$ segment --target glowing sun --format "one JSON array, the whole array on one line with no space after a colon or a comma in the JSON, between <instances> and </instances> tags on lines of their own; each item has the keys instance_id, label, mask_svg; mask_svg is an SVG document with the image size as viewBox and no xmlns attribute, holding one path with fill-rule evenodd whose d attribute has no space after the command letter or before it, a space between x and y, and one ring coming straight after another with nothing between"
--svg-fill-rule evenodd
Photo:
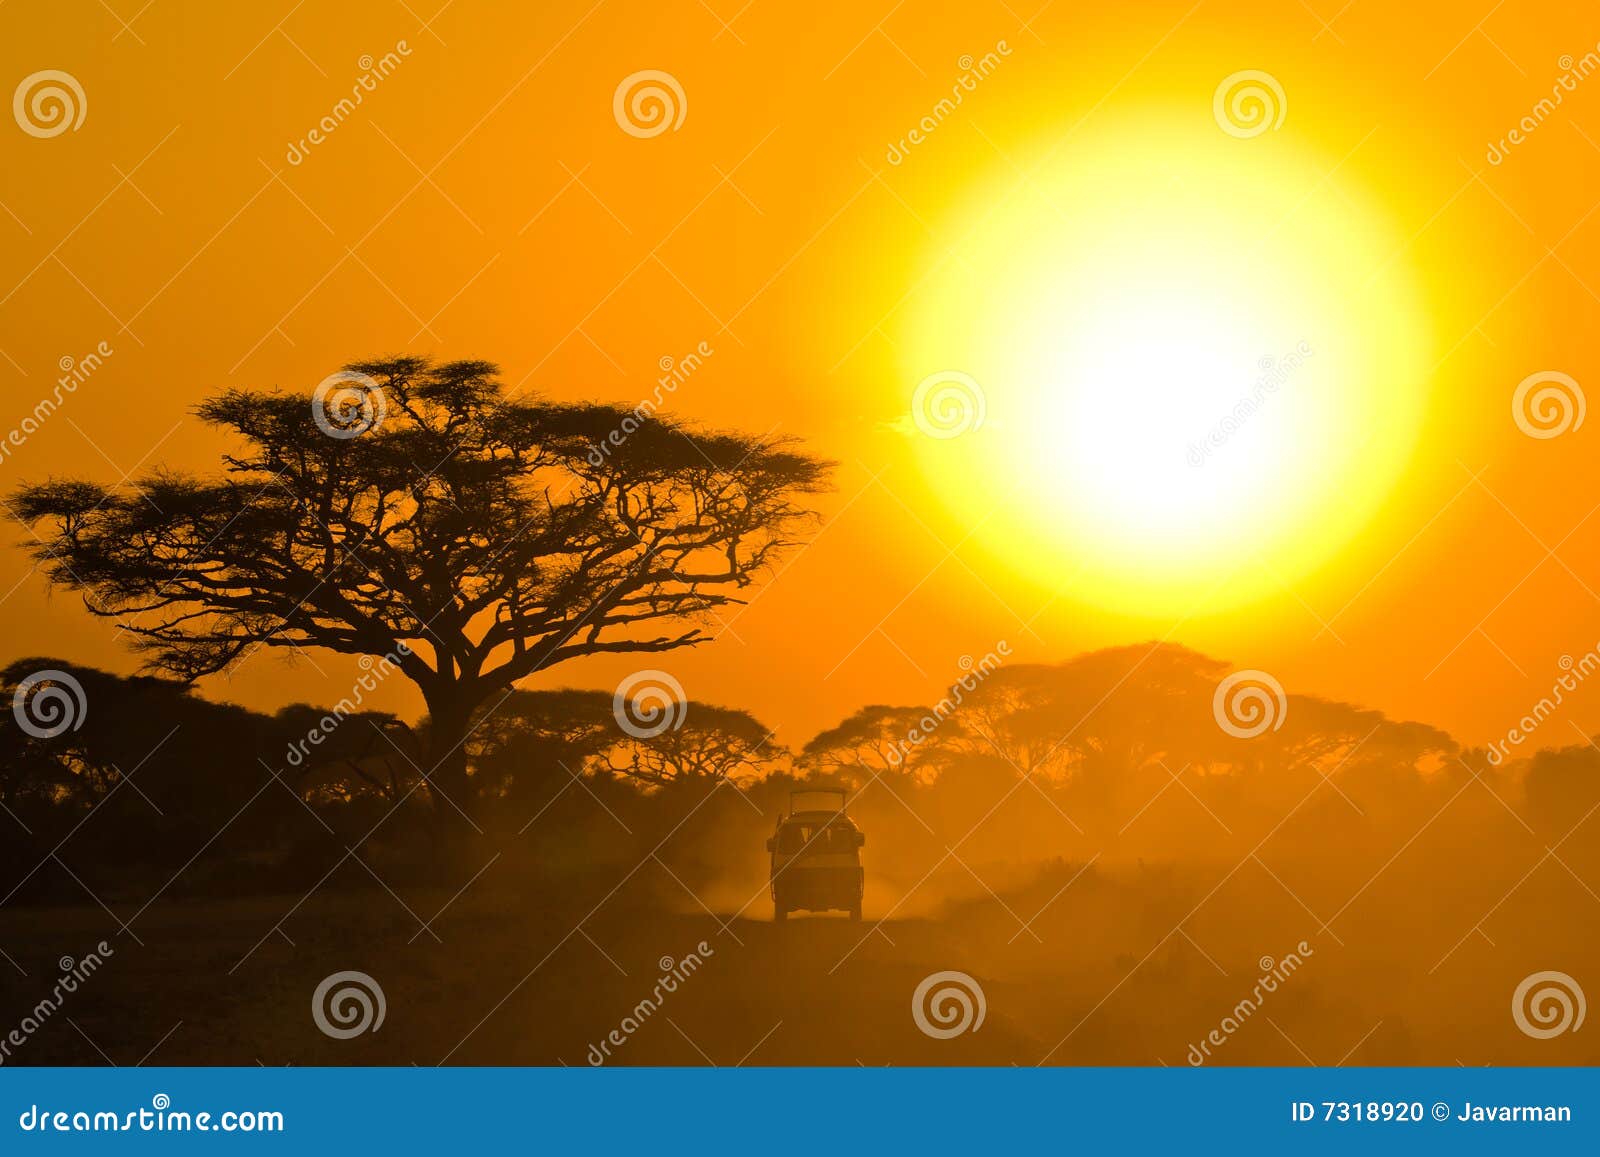
<instances>
[{"instance_id":1,"label":"glowing sun","mask_svg":"<svg viewBox=\"0 0 1600 1157\"><path fill-rule=\"evenodd\" d=\"M916 390L917 451L934 491L993 553L1065 593L1116 611L1167 615L1252 601L1326 561L1372 516L1409 458L1425 408L1426 324L1398 236L1360 190L1339 184L1334 160L1302 152L1276 137L1241 140L1190 120L1116 125L1072 142L1028 177L1004 179L951 211L956 247L938 256L905 315L904 370Z\"/></svg>"}]
</instances>

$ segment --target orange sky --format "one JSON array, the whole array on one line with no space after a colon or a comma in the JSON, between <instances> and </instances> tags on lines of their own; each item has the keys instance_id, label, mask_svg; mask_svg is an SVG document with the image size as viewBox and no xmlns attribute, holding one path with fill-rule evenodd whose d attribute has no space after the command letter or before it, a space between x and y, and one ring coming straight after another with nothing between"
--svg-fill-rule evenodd
<instances>
[{"instance_id":1,"label":"orange sky","mask_svg":"<svg viewBox=\"0 0 1600 1157\"><path fill-rule=\"evenodd\" d=\"M690 696L748 706L794 744L865 701L924 701L1002 638L1026 661L1166 636L1310 691L1433 722L1477 743L1502 734L1600 634L1600 520L1589 475L1591 424L1545 441L1523 435L1510 416L1515 385L1538 370L1600 380L1591 334L1600 308L1600 77L1586 77L1496 166L1485 155L1600 39L1600 20L1573 7L1507 2L1486 15L1456 5L1164 3L1136 7L984 2L812 6L802 21L773 0L513 5L406 0L324 6L14 0L0 8L0 76L8 90L44 68L71 73L87 99L82 126L45 139L0 122L0 428L13 429L54 386L58 364L106 344L113 352L46 423L0 460L3 487L64 472L111 482L156 463L209 470L223 444L187 412L204 393L230 384L308 389L346 360L400 351L496 360L509 384L555 396L633 403L650 394L662 358L714 350L670 404L691 420L798 436L841 464L822 532L711 647L666 660ZM1431 378L1370 385L1427 397L1420 449L1359 539L1267 599L1189 618L1104 612L994 554L929 486L912 440L896 430L918 378L904 336L933 258L956 241L956 206L1048 155L1094 164L1079 148L1105 124L1133 124L1152 106L1194 110L1194 132L1216 134L1210 99L1220 78L1247 67L1272 72L1289 96L1279 140L1325 159L1320 178L1287 191L1272 260L1297 263L1295 214L1375 201L1402 242L1391 261L1421 288ZM7 658L42 653L129 671L133 660L73 597L49 597L20 550L0 555ZM293 670L262 654L205 693L263 708L345 694L353 663L316 653ZM682 126L647 140L620 131L611 104L618 81L642 68L671 72L687 96ZM1010 54L900 165L885 155L981 56L1005 42ZM386 52L398 63L295 165L287 155ZM1600 729L1600 688L1573 696L1545 743ZM600 660L546 674L539 683L612 687L630 665ZM1205 197L1205 181L1175 173L1172 197ZM392 707L420 711L408 688L391 685Z\"/></svg>"}]
</instances>

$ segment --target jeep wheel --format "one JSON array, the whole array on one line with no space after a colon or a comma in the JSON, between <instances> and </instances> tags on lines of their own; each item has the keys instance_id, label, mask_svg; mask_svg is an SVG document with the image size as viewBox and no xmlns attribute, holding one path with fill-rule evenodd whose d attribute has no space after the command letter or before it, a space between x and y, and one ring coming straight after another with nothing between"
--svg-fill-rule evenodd
<instances>
[{"instance_id":1,"label":"jeep wheel","mask_svg":"<svg viewBox=\"0 0 1600 1157\"><path fill-rule=\"evenodd\" d=\"M859 923L862 919L862 907L859 900L849 908L849 921Z\"/></svg>"},{"instance_id":2,"label":"jeep wheel","mask_svg":"<svg viewBox=\"0 0 1600 1157\"><path fill-rule=\"evenodd\" d=\"M789 909L780 901L775 901L774 914L774 923L786 923L789 912Z\"/></svg>"}]
</instances>

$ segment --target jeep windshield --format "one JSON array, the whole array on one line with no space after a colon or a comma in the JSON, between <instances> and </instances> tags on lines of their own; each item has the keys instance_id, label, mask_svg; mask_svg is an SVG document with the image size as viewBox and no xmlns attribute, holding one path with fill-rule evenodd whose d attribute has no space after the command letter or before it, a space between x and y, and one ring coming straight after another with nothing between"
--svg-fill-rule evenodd
<instances>
[{"instance_id":1,"label":"jeep windshield","mask_svg":"<svg viewBox=\"0 0 1600 1157\"><path fill-rule=\"evenodd\" d=\"M812 855L846 853L854 853L858 846L857 836L854 829L844 825L823 822L813 823L802 821L784 824L778 834L777 850L783 853Z\"/></svg>"}]
</instances>

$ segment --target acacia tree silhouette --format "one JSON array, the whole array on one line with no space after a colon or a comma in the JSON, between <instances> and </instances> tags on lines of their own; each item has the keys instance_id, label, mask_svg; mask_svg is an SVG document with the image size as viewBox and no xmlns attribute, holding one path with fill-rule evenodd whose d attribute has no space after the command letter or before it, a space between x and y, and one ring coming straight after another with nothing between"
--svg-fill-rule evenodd
<instances>
[{"instance_id":1,"label":"acacia tree silhouette","mask_svg":"<svg viewBox=\"0 0 1600 1157\"><path fill-rule=\"evenodd\" d=\"M198 416L243 438L244 449L224 456L225 473L206 479L159 471L114 491L89 482L56 480L23 488L11 498L16 518L51 528L30 550L53 584L81 591L89 611L119 620L153 668L190 680L226 669L255 647L322 648L350 654L391 655L423 694L431 719L427 775L438 796L470 808L464 742L473 714L520 679L572 658L603 653L660 652L705 642L704 616L729 603L786 547L809 512L802 499L825 488L830 464L798 451L790 440L692 431L660 415L601 405L509 398L489 362L401 357L348 365L343 375L375 427L334 425L303 396L229 389L199 405Z\"/></svg>"},{"instance_id":2,"label":"acacia tree silhouette","mask_svg":"<svg viewBox=\"0 0 1600 1157\"><path fill-rule=\"evenodd\" d=\"M744 710L695 701L684 709L682 725L644 739L629 737L611 745L604 755L608 769L643 784L662 785L696 780L707 782L730 780L739 775L758 776L775 768L791 754L783 746L772 741L774 732Z\"/></svg>"}]
</instances>

